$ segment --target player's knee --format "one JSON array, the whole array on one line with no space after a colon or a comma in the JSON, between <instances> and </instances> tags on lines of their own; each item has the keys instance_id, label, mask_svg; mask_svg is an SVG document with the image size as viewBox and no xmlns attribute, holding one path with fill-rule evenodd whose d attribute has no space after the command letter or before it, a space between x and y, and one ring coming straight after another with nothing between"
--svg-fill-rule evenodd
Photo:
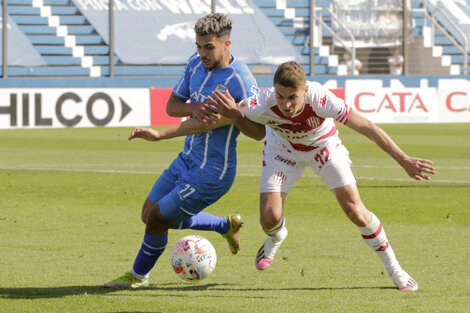
<instances>
[{"instance_id":1,"label":"player's knee","mask_svg":"<svg viewBox=\"0 0 470 313\"><path fill-rule=\"evenodd\" d=\"M260 225L262 226L263 230L270 229L271 229L276 226L279 222L280 221L273 216L265 216L260 218Z\"/></svg>"},{"instance_id":2,"label":"player's knee","mask_svg":"<svg viewBox=\"0 0 470 313\"><path fill-rule=\"evenodd\" d=\"M171 221L167 220L162 214L159 207L158 203L154 203L148 199L147 199L144 205L142 212L142 220L146 225L146 233L154 235L162 235L166 233L170 227Z\"/></svg>"},{"instance_id":3,"label":"player's knee","mask_svg":"<svg viewBox=\"0 0 470 313\"><path fill-rule=\"evenodd\" d=\"M146 233L153 235L157 235L159 236L163 235L168 231L169 227L169 226L165 218L164 219L161 215L155 214L149 214L146 221Z\"/></svg>"},{"instance_id":4,"label":"player's knee","mask_svg":"<svg viewBox=\"0 0 470 313\"><path fill-rule=\"evenodd\" d=\"M267 223L263 223L263 221L261 221L261 225L263 229L264 232L270 236L276 234L280 229L284 228L285 224L285 220L283 216L282 216L279 218L278 219L274 218Z\"/></svg>"},{"instance_id":5,"label":"player's knee","mask_svg":"<svg viewBox=\"0 0 470 313\"><path fill-rule=\"evenodd\" d=\"M144 224L147 224L147 220L152 209L155 205L147 198L143 205L141 215L141 219Z\"/></svg>"},{"instance_id":6,"label":"player's knee","mask_svg":"<svg viewBox=\"0 0 470 313\"><path fill-rule=\"evenodd\" d=\"M147 221L147 218L148 214L145 209L145 204L142 209L141 218L142 221L145 225Z\"/></svg>"}]
</instances>

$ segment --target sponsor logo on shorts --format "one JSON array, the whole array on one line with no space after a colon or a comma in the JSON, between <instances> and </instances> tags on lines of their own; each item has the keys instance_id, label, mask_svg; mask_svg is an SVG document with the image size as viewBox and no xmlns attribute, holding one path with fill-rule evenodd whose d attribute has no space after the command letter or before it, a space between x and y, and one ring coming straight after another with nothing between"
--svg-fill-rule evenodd
<instances>
[{"instance_id":1,"label":"sponsor logo on shorts","mask_svg":"<svg viewBox=\"0 0 470 313\"><path fill-rule=\"evenodd\" d=\"M297 162L288 159L279 155L278 155L273 159L279 161L285 164L290 166L295 167L296 163Z\"/></svg>"}]
</instances>

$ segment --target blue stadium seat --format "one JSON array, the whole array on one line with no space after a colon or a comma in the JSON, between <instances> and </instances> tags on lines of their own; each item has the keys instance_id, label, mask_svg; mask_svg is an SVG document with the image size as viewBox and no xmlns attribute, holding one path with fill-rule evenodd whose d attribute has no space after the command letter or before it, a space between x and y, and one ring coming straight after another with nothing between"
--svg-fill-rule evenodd
<instances>
[{"instance_id":1,"label":"blue stadium seat","mask_svg":"<svg viewBox=\"0 0 470 313\"><path fill-rule=\"evenodd\" d=\"M44 0L44 4L47 5L65 5L69 3L71 1L69 0ZM33 1L31 0L8 0L8 4L24 5L28 5L31 6Z\"/></svg>"},{"instance_id":2,"label":"blue stadium seat","mask_svg":"<svg viewBox=\"0 0 470 313\"><path fill-rule=\"evenodd\" d=\"M27 6L9 6L7 11L9 15L35 15L39 16L40 12L40 9L35 7Z\"/></svg>"},{"instance_id":3,"label":"blue stadium seat","mask_svg":"<svg viewBox=\"0 0 470 313\"><path fill-rule=\"evenodd\" d=\"M84 34L91 34L96 33L94 28L90 25L70 25L69 27L68 25L68 30L69 34L77 35Z\"/></svg>"},{"instance_id":4,"label":"blue stadium seat","mask_svg":"<svg viewBox=\"0 0 470 313\"><path fill-rule=\"evenodd\" d=\"M40 45L39 45L34 46L38 52L43 55L72 55L72 48L63 46Z\"/></svg>"},{"instance_id":5,"label":"blue stadium seat","mask_svg":"<svg viewBox=\"0 0 470 313\"><path fill-rule=\"evenodd\" d=\"M28 37L32 44L55 45L64 45L64 37L59 37L54 34L52 35L42 34L40 35L32 35L28 36ZM103 43L103 39L98 35L76 35L76 43L80 45L84 45L89 44L94 45Z\"/></svg>"},{"instance_id":6,"label":"blue stadium seat","mask_svg":"<svg viewBox=\"0 0 470 313\"><path fill-rule=\"evenodd\" d=\"M86 23L87 22L85 17L81 15L72 15L70 16L60 16L60 24L63 25L74 25L76 24L81 25Z\"/></svg>"},{"instance_id":7,"label":"blue stadium seat","mask_svg":"<svg viewBox=\"0 0 470 313\"><path fill-rule=\"evenodd\" d=\"M13 19L15 23L19 24L28 25L48 25L48 19L45 17L30 15L13 15L12 18Z\"/></svg>"},{"instance_id":8,"label":"blue stadium seat","mask_svg":"<svg viewBox=\"0 0 470 313\"><path fill-rule=\"evenodd\" d=\"M24 25L18 24L18 26L22 32L23 31L26 35L34 35L51 34L56 35L57 31L54 27L50 27L46 25L33 25L35 26L28 25Z\"/></svg>"},{"instance_id":9,"label":"blue stadium seat","mask_svg":"<svg viewBox=\"0 0 470 313\"><path fill-rule=\"evenodd\" d=\"M148 66L150 65L142 66L122 65L118 65L114 67L114 71L115 75L130 76L152 76L156 75L167 76L179 76L183 73L185 65L156 65ZM104 76L109 75L109 67L104 67L101 69Z\"/></svg>"},{"instance_id":10,"label":"blue stadium seat","mask_svg":"<svg viewBox=\"0 0 470 313\"><path fill-rule=\"evenodd\" d=\"M48 55L50 56L43 56L44 59L48 65L66 65L70 66L75 65L79 65L81 64L81 60L82 59L71 56L52 56ZM108 66L109 64L109 56L93 56L93 64L96 66ZM114 58L114 64L118 64L119 63L119 59L118 58Z\"/></svg>"},{"instance_id":11,"label":"blue stadium seat","mask_svg":"<svg viewBox=\"0 0 470 313\"><path fill-rule=\"evenodd\" d=\"M73 6L51 6L51 13L54 15L71 15L78 14L80 13L77 7Z\"/></svg>"},{"instance_id":12,"label":"blue stadium seat","mask_svg":"<svg viewBox=\"0 0 470 313\"><path fill-rule=\"evenodd\" d=\"M58 77L81 76L89 76L90 71L89 68L84 68L76 66L48 66L44 67L10 67L8 70L8 76L27 76L43 77L54 76Z\"/></svg>"}]
</instances>

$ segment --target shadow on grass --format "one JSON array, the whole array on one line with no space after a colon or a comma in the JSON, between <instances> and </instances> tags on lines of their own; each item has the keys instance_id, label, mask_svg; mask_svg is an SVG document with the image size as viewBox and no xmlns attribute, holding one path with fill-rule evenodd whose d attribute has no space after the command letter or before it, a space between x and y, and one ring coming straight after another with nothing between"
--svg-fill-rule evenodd
<instances>
[{"instance_id":1,"label":"shadow on grass","mask_svg":"<svg viewBox=\"0 0 470 313\"><path fill-rule=\"evenodd\" d=\"M402 185L377 185L365 184L357 183L359 190L364 189L409 189L413 188L426 189L440 189L453 188L451 189L460 188L469 188L470 184L460 184L462 183L456 184L451 183L436 185L438 184L430 185L423 185L424 183L420 185L416 184ZM323 185L303 185L299 184L294 187L297 189L305 189L322 188L326 187Z\"/></svg>"},{"instance_id":2,"label":"shadow on grass","mask_svg":"<svg viewBox=\"0 0 470 313\"><path fill-rule=\"evenodd\" d=\"M59 298L72 295L94 295L105 294L116 291L116 289L112 289L101 286L59 286L55 287L24 287L4 288L0 288L0 298L19 299L30 299L53 298Z\"/></svg>"},{"instance_id":3,"label":"shadow on grass","mask_svg":"<svg viewBox=\"0 0 470 313\"><path fill-rule=\"evenodd\" d=\"M68 286L46 287L26 287L0 288L0 298L15 299L32 299L59 298L74 295L102 295L119 292L135 293L135 292L158 291L204 291L209 290L216 291L239 292L246 292L281 291L317 291L328 290L332 291L337 290L365 290L396 289L392 287L302 287L280 287L252 288L234 284L196 284L186 285L169 283L163 284L152 284L148 287L144 289L129 290L121 289L106 288L102 286ZM118 296L124 296L122 293Z\"/></svg>"},{"instance_id":4,"label":"shadow on grass","mask_svg":"<svg viewBox=\"0 0 470 313\"><path fill-rule=\"evenodd\" d=\"M454 184L450 183L447 185L418 185L414 184L406 185L374 185L358 184L358 189L373 188L397 189L402 188L412 188L433 189L440 189L453 188L451 189L460 188L469 188L470 184Z\"/></svg>"}]
</instances>

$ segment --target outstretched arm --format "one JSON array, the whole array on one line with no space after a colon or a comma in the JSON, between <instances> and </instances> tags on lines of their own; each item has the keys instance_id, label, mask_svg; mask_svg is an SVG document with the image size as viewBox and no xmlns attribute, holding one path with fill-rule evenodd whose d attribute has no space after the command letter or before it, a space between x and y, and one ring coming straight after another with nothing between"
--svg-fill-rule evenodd
<instances>
[{"instance_id":1,"label":"outstretched arm","mask_svg":"<svg viewBox=\"0 0 470 313\"><path fill-rule=\"evenodd\" d=\"M177 125L172 126L161 130L156 130L152 128L146 128L138 127L133 129L128 139L131 140L135 138L139 138L144 139L150 141L158 141L172 138L182 136L205 132L219 127L227 125L231 123L231 121L227 119L220 119L214 123L209 125L205 124L201 122L196 119L191 118L184 121Z\"/></svg>"},{"instance_id":2,"label":"outstretched arm","mask_svg":"<svg viewBox=\"0 0 470 313\"><path fill-rule=\"evenodd\" d=\"M424 173L435 174L435 168L432 166L433 162L429 160L409 156L404 152L398 146L386 132L378 126L367 119L355 111L353 110L346 124L346 125L370 139L391 156L402 166L409 176L417 180L428 180L431 178Z\"/></svg>"},{"instance_id":3,"label":"outstretched arm","mask_svg":"<svg viewBox=\"0 0 470 313\"><path fill-rule=\"evenodd\" d=\"M224 117L232 121L237 127L241 131L246 135L256 140L261 140L265 137L266 131L264 125L256 123L250 120L241 112L237 109L235 101L228 91L224 94L217 90L212 93L214 98L209 97L210 102L213 107L217 108L217 112Z\"/></svg>"}]
</instances>

